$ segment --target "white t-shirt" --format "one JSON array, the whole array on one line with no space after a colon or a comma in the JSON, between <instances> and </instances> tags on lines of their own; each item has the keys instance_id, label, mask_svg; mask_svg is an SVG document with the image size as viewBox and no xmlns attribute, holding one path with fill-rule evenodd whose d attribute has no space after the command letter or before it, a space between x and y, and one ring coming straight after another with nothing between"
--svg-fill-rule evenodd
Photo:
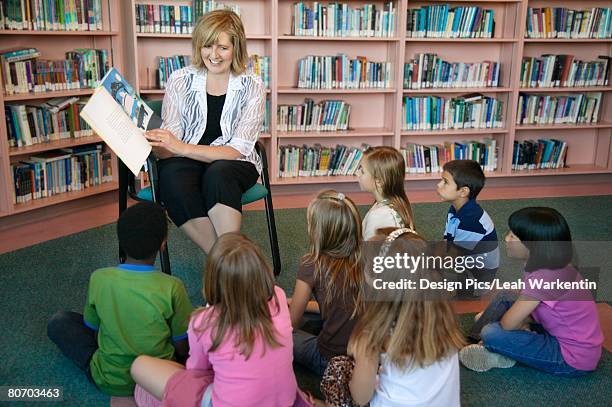
<instances>
[{"instance_id":1,"label":"white t-shirt","mask_svg":"<svg viewBox=\"0 0 612 407\"><path fill-rule=\"evenodd\" d=\"M386 359L384 352L381 356L381 368L379 374L379 381L373 397L370 403L371 407L401 407L409 406L413 407L438 406L460 406L460 388L458 352L452 355L423 368L412 364L403 371Z\"/></svg>"},{"instance_id":2,"label":"white t-shirt","mask_svg":"<svg viewBox=\"0 0 612 407\"><path fill-rule=\"evenodd\" d=\"M370 209L365 216L362 222L363 239L368 240L376 235L376 229L388 227L404 227L402 220L397 211L387 204L376 202Z\"/></svg>"}]
</instances>

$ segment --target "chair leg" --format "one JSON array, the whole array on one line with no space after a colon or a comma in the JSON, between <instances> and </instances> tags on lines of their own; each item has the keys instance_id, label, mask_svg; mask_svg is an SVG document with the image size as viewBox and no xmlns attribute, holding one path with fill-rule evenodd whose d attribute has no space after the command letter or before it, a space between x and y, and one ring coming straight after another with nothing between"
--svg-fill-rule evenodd
<instances>
[{"instance_id":1,"label":"chair leg","mask_svg":"<svg viewBox=\"0 0 612 407\"><path fill-rule=\"evenodd\" d=\"M118 160L119 185L118 208L119 216L127 209L128 189L129 177L128 170L124 163L120 160ZM119 247L119 262L124 263L126 259L126 255L124 251Z\"/></svg>"},{"instance_id":2,"label":"chair leg","mask_svg":"<svg viewBox=\"0 0 612 407\"><path fill-rule=\"evenodd\" d=\"M160 251L160 257L161 269L163 273L170 275L172 274L171 271L167 242L165 246L164 244L164 249Z\"/></svg>"},{"instance_id":3,"label":"chair leg","mask_svg":"<svg viewBox=\"0 0 612 407\"><path fill-rule=\"evenodd\" d=\"M280 274L281 270L280 252L279 249L274 214L271 194L269 192L264 199L268 229L269 234L271 251L272 255L274 275L277 276Z\"/></svg>"}]
</instances>

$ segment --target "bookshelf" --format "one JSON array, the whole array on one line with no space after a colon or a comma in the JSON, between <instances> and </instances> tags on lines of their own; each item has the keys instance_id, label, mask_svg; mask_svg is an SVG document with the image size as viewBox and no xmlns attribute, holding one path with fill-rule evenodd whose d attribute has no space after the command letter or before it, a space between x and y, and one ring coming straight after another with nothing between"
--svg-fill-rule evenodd
<instances>
[{"instance_id":1,"label":"bookshelf","mask_svg":"<svg viewBox=\"0 0 612 407\"><path fill-rule=\"evenodd\" d=\"M6 94L3 79L0 83L0 103L3 107L0 112L0 218L26 213L33 210L48 208L49 217L62 212L61 205L84 198L94 199L117 189L117 164L115 155L111 155L112 181L89 187L78 191L66 192L17 204L13 203L14 185L11 164L27 159L32 155L48 152L59 149L102 143L101 139L96 135L56 140L22 147L13 147L9 145L7 124L4 107L12 105L37 105L53 98L78 97L86 98L93 93L93 89L78 89L29 93ZM37 48L40 52L40 59L60 60L65 58L64 53L79 48L107 49L110 63L122 70L122 47L120 27L120 0L101 0L99 13L102 23L101 29L89 31L81 31L0 29L1 50L20 48ZM56 205L56 209L49 208Z\"/></svg>"},{"instance_id":2,"label":"bookshelf","mask_svg":"<svg viewBox=\"0 0 612 407\"><path fill-rule=\"evenodd\" d=\"M278 173L277 153L279 146L308 144L359 146L364 143L402 148L408 143L433 144L471 140L495 139L498 150L497 170L487 173L488 177L524 183L532 175L534 183L546 183L546 176L575 175L612 174L612 117L611 86L564 88L524 88L519 85L522 57L539 57L543 54L572 54L582 60L591 60L600 55L611 55L612 39L566 38L526 38L526 19L528 7L566 7L576 9L609 6L609 2L598 0L579 1L527 0L397 0L393 2L396 12L395 33L385 37L320 37L291 35L294 0L236 0L220 2L239 6L247 35L249 52L271 57L269 98L271 102L270 132L261 136L268 150L272 184L282 189L287 186L357 183L354 176L341 176L279 178ZM478 93L503 101L503 126L499 128L456 129L423 131L404 130L402 126L402 102L404 97L436 96L446 98L468 95ZM123 2L125 55L128 79L147 97L162 98L165 91L155 88L156 57L191 53L191 43L189 34L136 33L135 6L139 4L168 5L191 5L191 1L153 0L132 0ZM389 88L351 89L305 89L297 87L298 60L309 55L333 55L344 52L350 58L364 56L373 61L390 61L393 67L393 78ZM435 53L445 61L479 63L488 60L502 63L498 87L403 89L403 65L419 53ZM477 6L494 10L495 24L492 38L411 38L406 31L408 9L445 4L452 6ZM580 92L603 92L598 124L516 125L518 95L533 93L553 95L573 94ZM351 105L350 129L338 132L280 132L277 127L276 114L279 105L300 104L306 97L318 102L338 98ZM540 138L556 138L568 143L567 168L521 171L511 170L514 142ZM440 176L435 174L407 174L407 181L433 181ZM385 1L347 1L352 8L374 3L381 10Z\"/></svg>"}]
</instances>

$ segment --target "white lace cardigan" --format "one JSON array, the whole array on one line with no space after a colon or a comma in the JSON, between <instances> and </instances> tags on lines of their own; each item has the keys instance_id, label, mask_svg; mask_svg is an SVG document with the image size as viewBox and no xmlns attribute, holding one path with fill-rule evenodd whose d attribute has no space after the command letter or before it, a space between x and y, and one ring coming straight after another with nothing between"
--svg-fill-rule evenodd
<instances>
[{"instance_id":1,"label":"white lace cardigan","mask_svg":"<svg viewBox=\"0 0 612 407\"><path fill-rule=\"evenodd\" d=\"M247 74L236 75L230 74L227 91L220 122L222 134L212 142L210 146L230 146L242 154L237 160L252 162L256 167L257 171L261 174L262 164L260 158L254 148L262 126L265 110L265 89L262 81L258 76ZM163 128L172 132L176 137L184 142L196 145L204 134L207 118L206 69L199 70L192 65L173 72L167 82L162 111Z\"/></svg>"}]
</instances>

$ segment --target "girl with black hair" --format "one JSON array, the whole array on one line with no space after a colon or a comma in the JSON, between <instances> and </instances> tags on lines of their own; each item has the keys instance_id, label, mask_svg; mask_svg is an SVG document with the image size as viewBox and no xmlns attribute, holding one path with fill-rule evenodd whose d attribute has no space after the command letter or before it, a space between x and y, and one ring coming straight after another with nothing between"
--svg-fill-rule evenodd
<instances>
[{"instance_id":1,"label":"girl with black hair","mask_svg":"<svg viewBox=\"0 0 612 407\"><path fill-rule=\"evenodd\" d=\"M570 230L564 217L555 209L543 207L528 207L514 212L510 217L508 223L510 230L506 239L508 256L526 260L522 288L518 298L507 292L500 293L492 301L475 323L470 336L474 339L481 340L479 344L469 345L460 351L460 360L465 366L475 371L485 371L495 367L509 368L518 362L555 375L569 377L579 376L595 369L601 356L603 338L595 302L582 277L572 264L573 247Z\"/></svg>"}]
</instances>

